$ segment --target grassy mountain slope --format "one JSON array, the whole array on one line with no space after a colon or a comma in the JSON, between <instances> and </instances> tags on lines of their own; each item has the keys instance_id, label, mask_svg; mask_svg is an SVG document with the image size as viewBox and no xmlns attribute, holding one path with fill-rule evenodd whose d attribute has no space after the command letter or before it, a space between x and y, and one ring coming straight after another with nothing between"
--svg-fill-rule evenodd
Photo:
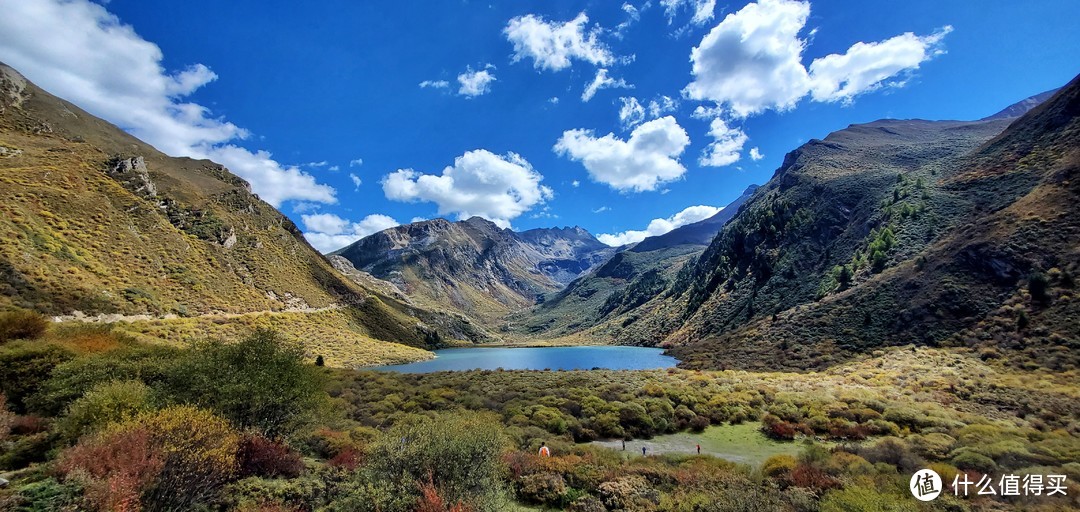
<instances>
[{"instance_id":1,"label":"grassy mountain slope","mask_svg":"<svg viewBox=\"0 0 1080 512\"><path fill-rule=\"evenodd\" d=\"M115 127L36 87L13 69L0 65L0 282L0 308L23 307L54 315L80 313L190 317L201 315L296 311L335 307L346 307L350 321L337 323L337 335L313 340L316 344L351 343L348 339L386 340L421 347L429 345L430 333L418 327L413 307L365 289L344 278L305 241L293 222L251 193L248 184L214 162L169 157Z\"/></svg>"},{"instance_id":2,"label":"grassy mountain slope","mask_svg":"<svg viewBox=\"0 0 1080 512\"><path fill-rule=\"evenodd\" d=\"M1020 118L969 123L908 121L879 122L849 128L793 152L771 182L717 238L698 262L686 268L668 312L675 328L664 333L690 367L733 366L803 368L825 365L880 346L909 343L977 345L988 359L1006 353L1020 364L1036 364L1058 369L1074 368L1080 343L1080 312L1071 291L1080 253L1080 220L1075 209L1078 199L1080 84L1076 79L1052 98Z\"/></svg>"}]
</instances>

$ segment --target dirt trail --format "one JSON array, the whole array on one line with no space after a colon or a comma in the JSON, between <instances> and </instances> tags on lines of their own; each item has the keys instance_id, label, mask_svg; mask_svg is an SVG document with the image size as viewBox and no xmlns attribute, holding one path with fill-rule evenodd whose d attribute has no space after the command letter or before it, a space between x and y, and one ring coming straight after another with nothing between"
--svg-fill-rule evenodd
<instances>
[{"instance_id":1,"label":"dirt trail","mask_svg":"<svg viewBox=\"0 0 1080 512\"><path fill-rule=\"evenodd\" d=\"M129 315L113 314L100 314L93 316L77 311L69 315L54 316L51 321L56 322L114 323L119 322L129 322L159 320L170 320L184 318L194 319L199 318L230 318L267 313L316 313L344 309L343 305L334 304L321 308L305 307L294 307L277 310L268 310L239 313L212 312L194 316L182 317L175 314L169 314L158 316L146 314Z\"/></svg>"}]
</instances>

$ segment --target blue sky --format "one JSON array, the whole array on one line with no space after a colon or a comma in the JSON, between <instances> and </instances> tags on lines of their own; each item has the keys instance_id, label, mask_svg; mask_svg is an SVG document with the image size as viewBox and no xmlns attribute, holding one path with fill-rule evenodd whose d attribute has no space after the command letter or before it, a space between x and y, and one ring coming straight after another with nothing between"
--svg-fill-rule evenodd
<instances>
[{"instance_id":1,"label":"blue sky","mask_svg":"<svg viewBox=\"0 0 1080 512\"><path fill-rule=\"evenodd\" d=\"M755 3L694 0L607 2L302 2L113 0L103 5L80 0L0 0L0 58L40 85L117 124L169 154L212 158L252 182L254 190L299 224L316 247L327 252L375 230L421 218L480 215L515 229L579 224L611 244L630 242L707 216L739 195L748 184L766 182L790 149L845 126L882 118L977 119L1023 98L1064 84L1080 70L1080 1L819 1L761 0Z\"/></svg>"}]
</instances>

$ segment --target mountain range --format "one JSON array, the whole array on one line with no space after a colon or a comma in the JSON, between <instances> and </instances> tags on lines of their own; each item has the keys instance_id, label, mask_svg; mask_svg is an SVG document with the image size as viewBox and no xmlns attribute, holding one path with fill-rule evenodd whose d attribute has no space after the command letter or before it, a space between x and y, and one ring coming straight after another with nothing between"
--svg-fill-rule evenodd
<instances>
[{"instance_id":1,"label":"mountain range","mask_svg":"<svg viewBox=\"0 0 1080 512\"><path fill-rule=\"evenodd\" d=\"M12 68L0 67L0 308L22 307L57 316L137 317L187 333L192 321L209 329L242 316L293 326L295 335L344 365L423 357L406 349L503 340L551 343L611 343L666 346L690 368L822 368L892 344L957 345L975 347L988 358L1008 352L1055 369L1077 367L1080 309L1072 295L1080 251L1078 122L1080 85L1076 79L1061 89L1034 96L979 121L883 120L854 125L794 149L767 183L751 187L713 217L619 248L608 247L579 226L512 232L478 216L457 222L435 219L389 228L325 256L313 249L290 220L253 194L246 182L212 161L168 157L123 131L34 86ZM356 354L385 350L397 355L364 359Z\"/></svg>"}]
</instances>

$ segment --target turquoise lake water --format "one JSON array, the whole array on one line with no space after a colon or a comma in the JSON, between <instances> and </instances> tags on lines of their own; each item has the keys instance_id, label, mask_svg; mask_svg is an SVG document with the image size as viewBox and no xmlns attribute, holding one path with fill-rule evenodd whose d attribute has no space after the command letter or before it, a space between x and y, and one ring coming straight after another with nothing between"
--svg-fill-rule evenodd
<instances>
[{"instance_id":1,"label":"turquoise lake water","mask_svg":"<svg viewBox=\"0 0 1080 512\"><path fill-rule=\"evenodd\" d=\"M434 351L436 359L400 365L384 366L371 368L380 371L393 371L407 373L428 373L441 371L484 370L504 369L509 370L585 370L597 368L603 369L632 370L654 369L674 367L678 362L676 358L662 354L663 349L655 348L616 346L574 346L566 347L484 348L455 348Z\"/></svg>"}]
</instances>

